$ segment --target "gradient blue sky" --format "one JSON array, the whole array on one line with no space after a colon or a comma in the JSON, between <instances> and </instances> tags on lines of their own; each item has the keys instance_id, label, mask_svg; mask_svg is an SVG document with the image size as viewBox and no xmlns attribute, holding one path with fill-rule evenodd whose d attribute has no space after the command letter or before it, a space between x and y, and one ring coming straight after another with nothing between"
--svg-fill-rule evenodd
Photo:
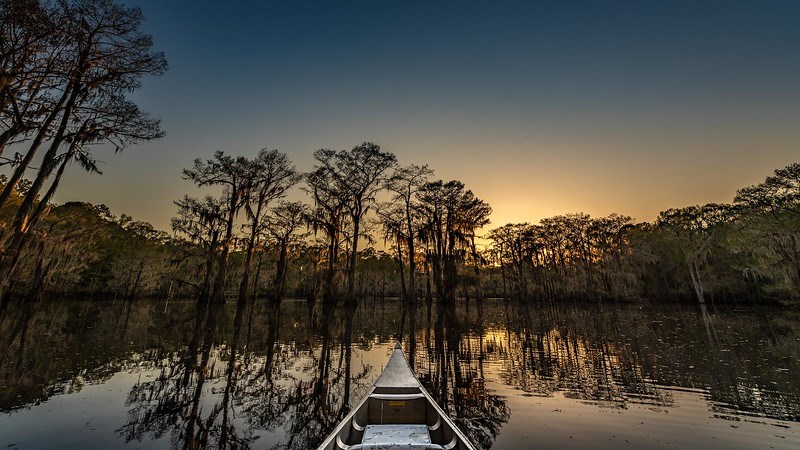
<instances>
[{"instance_id":1,"label":"gradient blue sky","mask_svg":"<svg viewBox=\"0 0 800 450\"><path fill-rule=\"evenodd\" d=\"M142 108L163 119L166 138L129 148L120 156L98 148L105 175L93 176L71 170L57 200L81 200L108 204L116 215L123 212L167 230L175 208L172 201L196 190L181 178L181 169L218 150L252 156L261 148L276 148L288 154L302 171L312 168L311 152L319 147L346 149L368 139L395 153L402 164L429 164L441 179L459 179L494 207L493 226L579 211L598 216L616 212L649 221L666 208L716 201L730 201L737 188L759 182L777 168L800 160L800 1L531 2L295 1L224 2L169 0L131 0L126 3L141 6L147 19L143 29L153 35L156 48L165 51L171 68L165 76L147 80L135 97Z\"/></svg>"}]
</instances>

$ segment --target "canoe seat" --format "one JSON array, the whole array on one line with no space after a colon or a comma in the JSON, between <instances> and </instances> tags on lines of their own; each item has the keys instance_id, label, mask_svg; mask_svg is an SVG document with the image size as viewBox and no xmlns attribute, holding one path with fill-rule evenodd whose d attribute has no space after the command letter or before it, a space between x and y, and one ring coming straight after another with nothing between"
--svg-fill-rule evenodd
<instances>
[{"instance_id":1,"label":"canoe seat","mask_svg":"<svg viewBox=\"0 0 800 450\"><path fill-rule=\"evenodd\" d=\"M365 428L362 443L348 447L348 450L371 450L375 449L390 450L443 450L444 448L440 445L431 443L427 425L409 424L393 424L391 425L367 425Z\"/></svg>"},{"instance_id":2,"label":"canoe seat","mask_svg":"<svg viewBox=\"0 0 800 450\"><path fill-rule=\"evenodd\" d=\"M372 445L372 444L359 444L347 447L347 450L448 450L437 444L421 444L419 445L415 444L395 446L387 446L383 444Z\"/></svg>"}]
</instances>

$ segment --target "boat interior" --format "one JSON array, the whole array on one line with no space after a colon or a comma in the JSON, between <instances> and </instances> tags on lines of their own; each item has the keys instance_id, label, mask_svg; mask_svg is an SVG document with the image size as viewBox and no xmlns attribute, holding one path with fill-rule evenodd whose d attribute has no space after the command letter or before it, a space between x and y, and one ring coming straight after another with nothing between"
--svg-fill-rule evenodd
<instances>
[{"instance_id":1,"label":"boat interior","mask_svg":"<svg viewBox=\"0 0 800 450\"><path fill-rule=\"evenodd\" d=\"M398 343L385 368L368 395L349 414L320 448L322 450L393 450L416 449L443 450L474 450L444 412L435 402L416 378L408 365Z\"/></svg>"},{"instance_id":2,"label":"boat interior","mask_svg":"<svg viewBox=\"0 0 800 450\"><path fill-rule=\"evenodd\" d=\"M350 418L348 426L342 428L337 436L336 443L339 450L390 449L394 450L411 449L451 450L457 448L458 438L451 428L443 422L441 415L422 393L380 393L376 388Z\"/></svg>"}]
</instances>

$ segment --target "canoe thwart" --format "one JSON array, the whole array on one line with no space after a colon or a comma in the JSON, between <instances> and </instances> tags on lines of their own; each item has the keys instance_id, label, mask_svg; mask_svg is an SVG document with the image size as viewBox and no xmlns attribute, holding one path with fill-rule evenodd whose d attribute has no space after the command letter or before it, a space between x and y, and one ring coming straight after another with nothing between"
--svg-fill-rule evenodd
<instances>
[{"instance_id":1,"label":"canoe thwart","mask_svg":"<svg viewBox=\"0 0 800 450\"><path fill-rule=\"evenodd\" d=\"M394 401L403 401L419 399L425 398L424 394L420 393L416 394L382 394L374 393L370 395L370 399L371 398L379 400Z\"/></svg>"}]
</instances>

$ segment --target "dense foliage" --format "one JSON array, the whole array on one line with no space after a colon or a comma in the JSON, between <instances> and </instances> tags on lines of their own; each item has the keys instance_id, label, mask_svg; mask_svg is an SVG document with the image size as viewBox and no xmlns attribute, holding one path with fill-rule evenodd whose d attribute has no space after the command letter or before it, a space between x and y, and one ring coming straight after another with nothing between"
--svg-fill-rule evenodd
<instances>
[{"instance_id":1,"label":"dense foliage","mask_svg":"<svg viewBox=\"0 0 800 450\"><path fill-rule=\"evenodd\" d=\"M800 230L800 164L795 163L777 171L762 183L737 190L733 204L710 204L671 209L661 212L654 223L636 223L629 217L614 215L594 219L584 214L572 214L544 219L538 224L509 224L491 231L488 236L491 241L490 254L500 270L504 295L526 297L531 295L552 297L567 296L605 298L693 297L702 302L710 298L784 299L800 297L800 264L798 241Z\"/></svg>"}]
</instances>

